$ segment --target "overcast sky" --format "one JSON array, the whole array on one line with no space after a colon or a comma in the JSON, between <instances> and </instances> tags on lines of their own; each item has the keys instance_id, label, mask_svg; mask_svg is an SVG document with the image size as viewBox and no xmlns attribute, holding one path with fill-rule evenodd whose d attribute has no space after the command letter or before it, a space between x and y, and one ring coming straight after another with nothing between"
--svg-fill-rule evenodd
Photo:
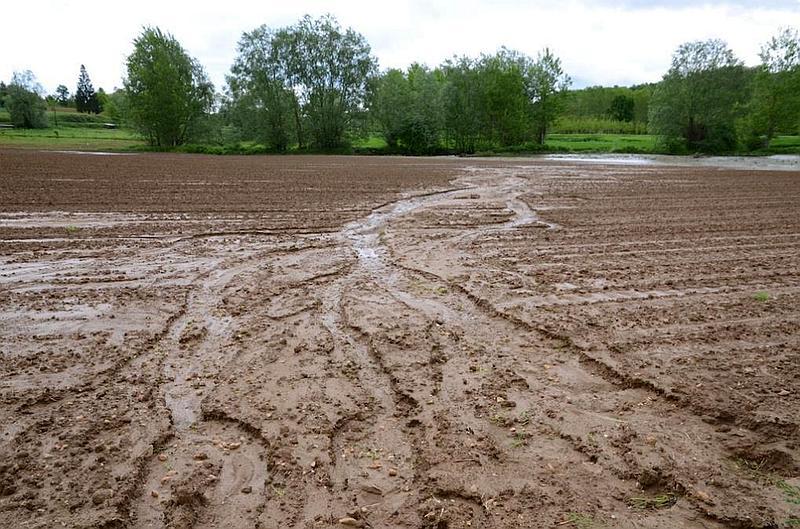
<instances>
[{"instance_id":1,"label":"overcast sky","mask_svg":"<svg viewBox=\"0 0 800 529\"><path fill-rule=\"evenodd\" d=\"M684 41L718 37L727 40L737 55L748 64L757 64L759 46L782 26L800 27L800 0L749 1L739 0L696 1L608 0L525 1L517 0L375 1L324 1L310 0L272 1L228 0L213 2L202 1L138 0L127 2L56 0L37 0L29 2L9 2L2 5L3 23L0 32L0 80L9 80L14 70L31 69L49 93L61 82L74 91L81 63L85 64L95 87L111 89L122 84L125 57L131 52L132 41L144 25L155 25L174 34L184 47L205 66L217 88L221 90L241 33L262 24L278 27L290 24L306 13L314 16L330 12L345 26L350 26L365 35L382 67L404 67L415 60L433 66L454 54L476 55L505 45L531 55L547 45L560 56L576 87L657 81L666 70L673 50Z\"/></svg>"}]
</instances>

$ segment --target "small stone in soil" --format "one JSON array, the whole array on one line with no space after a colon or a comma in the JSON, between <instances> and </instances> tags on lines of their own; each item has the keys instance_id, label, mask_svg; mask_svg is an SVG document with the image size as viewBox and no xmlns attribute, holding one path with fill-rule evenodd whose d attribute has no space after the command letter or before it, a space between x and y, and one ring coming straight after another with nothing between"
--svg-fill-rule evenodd
<instances>
[{"instance_id":1,"label":"small stone in soil","mask_svg":"<svg viewBox=\"0 0 800 529\"><path fill-rule=\"evenodd\" d=\"M92 502L96 505L100 505L105 501L113 496L113 491L110 489L99 489L93 493L92 498Z\"/></svg>"}]
</instances>

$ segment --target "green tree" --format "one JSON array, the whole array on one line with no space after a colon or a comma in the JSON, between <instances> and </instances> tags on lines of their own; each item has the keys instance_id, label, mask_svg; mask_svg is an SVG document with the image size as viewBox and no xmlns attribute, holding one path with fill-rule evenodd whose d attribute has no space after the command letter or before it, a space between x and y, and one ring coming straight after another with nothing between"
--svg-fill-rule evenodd
<instances>
[{"instance_id":1,"label":"green tree","mask_svg":"<svg viewBox=\"0 0 800 529\"><path fill-rule=\"evenodd\" d=\"M25 70L12 73L12 78L10 85L15 85L23 88L40 96L40 97L44 94L44 90L42 86L38 81L34 73L30 70Z\"/></svg>"},{"instance_id":2,"label":"green tree","mask_svg":"<svg viewBox=\"0 0 800 529\"><path fill-rule=\"evenodd\" d=\"M563 112L566 104L566 94L571 84L571 78L563 71L560 59L547 48L538 54L535 61L527 64L525 75L528 95L533 106L532 115L534 130L534 138L537 143L544 144L548 130Z\"/></svg>"},{"instance_id":3,"label":"green tree","mask_svg":"<svg viewBox=\"0 0 800 529\"><path fill-rule=\"evenodd\" d=\"M635 102L632 96L630 96L619 94L614 97L611 102L608 110L608 114L613 120L629 122L634 121Z\"/></svg>"},{"instance_id":4,"label":"green tree","mask_svg":"<svg viewBox=\"0 0 800 529\"><path fill-rule=\"evenodd\" d=\"M481 94L480 79L475 65L475 61L466 57L461 57L446 61L442 68L446 84L444 91L444 119L447 137L457 152L464 153L473 153L479 145L481 134Z\"/></svg>"},{"instance_id":5,"label":"green tree","mask_svg":"<svg viewBox=\"0 0 800 529\"><path fill-rule=\"evenodd\" d=\"M62 84L57 86L56 93L56 99L59 104L63 106L67 106L70 101L70 96L68 88Z\"/></svg>"},{"instance_id":6,"label":"green tree","mask_svg":"<svg viewBox=\"0 0 800 529\"><path fill-rule=\"evenodd\" d=\"M411 65L405 73L396 69L390 69L376 79L373 84L370 105L372 116L377 122L385 139L390 147L395 148L400 144L404 150L415 155L435 152L440 146L442 123L442 95L443 83L440 74L416 63Z\"/></svg>"},{"instance_id":7,"label":"green tree","mask_svg":"<svg viewBox=\"0 0 800 529\"><path fill-rule=\"evenodd\" d=\"M594 86L576 90L570 90L565 98L565 106L563 116L579 120L587 118L591 120L618 119L646 124L648 120L648 107L653 85L645 84L628 87L615 86L611 87ZM630 103L624 100L632 100L633 107L631 112Z\"/></svg>"},{"instance_id":8,"label":"green tree","mask_svg":"<svg viewBox=\"0 0 800 529\"><path fill-rule=\"evenodd\" d=\"M323 149L338 148L346 143L346 132L365 109L369 79L376 73L377 63L365 38L350 28L343 30L335 18L329 15L314 19L307 15L295 25L279 31L279 56L286 61L286 70L291 88L297 99L298 125L301 113L315 147ZM302 135L302 127L298 127L298 133Z\"/></svg>"},{"instance_id":9,"label":"green tree","mask_svg":"<svg viewBox=\"0 0 800 529\"><path fill-rule=\"evenodd\" d=\"M405 118L399 138L408 151L414 154L422 154L431 153L439 149L441 142L441 135L443 127L443 117L442 98L444 86L444 80L440 71L432 71L420 64L414 62L405 73L411 97L411 106Z\"/></svg>"},{"instance_id":10,"label":"green tree","mask_svg":"<svg viewBox=\"0 0 800 529\"><path fill-rule=\"evenodd\" d=\"M296 98L290 86L287 66L281 55L281 35L265 26L261 26L251 32L244 33L238 44L238 53L228 79L229 95L231 100L230 109L231 116L246 137L261 141L269 147L277 151L286 151L293 136L293 123Z\"/></svg>"},{"instance_id":11,"label":"green tree","mask_svg":"<svg viewBox=\"0 0 800 529\"><path fill-rule=\"evenodd\" d=\"M147 27L134 41L134 51L127 59L127 75L124 82L128 103L128 115L135 127L155 146L170 147L183 144L190 138L201 117L212 108L215 93L201 65L189 55L173 36L156 28Z\"/></svg>"},{"instance_id":12,"label":"green tree","mask_svg":"<svg viewBox=\"0 0 800 529\"><path fill-rule=\"evenodd\" d=\"M800 34L797 29L787 27L779 30L778 34L774 36L766 43L762 47L759 54L764 68L772 73L792 71L800 67Z\"/></svg>"},{"instance_id":13,"label":"green tree","mask_svg":"<svg viewBox=\"0 0 800 529\"><path fill-rule=\"evenodd\" d=\"M390 148L397 147L399 138L403 133L408 115L413 105L412 96L408 80L403 71L396 69L389 69L381 75L375 78L371 91L370 104L372 115L380 127L382 135Z\"/></svg>"},{"instance_id":14,"label":"green tree","mask_svg":"<svg viewBox=\"0 0 800 529\"><path fill-rule=\"evenodd\" d=\"M506 147L523 143L527 139L532 139L538 143L543 143L548 130L564 109L566 92L571 82L569 77L564 73L559 59L546 49L534 59L513 50L502 48L496 54L482 56L476 60L464 57L446 61L442 68L447 85L444 91L444 120L447 137L458 152L473 152L478 148Z\"/></svg>"},{"instance_id":15,"label":"green tree","mask_svg":"<svg viewBox=\"0 0 800 529\"><path fill-rule=\"evenodd\" d=\"M800 35L796 29L784 28L761 47L760 57L762 62L755 75L753 83L753 93L750 101L748 114L740 123L740 134L745 145L750 148L766 147L778 132L796 133L800 124Z\"/></svg>"},{"instance_id":16,"label":"green tree","mask_svg":"<svg viewBox=\"0 0 800 529\"><path fill-rule=\"evenodd\" d=\"M10 83L7 88L7 94L5 98L5 106L9 113L12 124L16 127L23 128L46 128L48 124L46 116L47 105L41 96L42 88L32 73L28 70L23 72L15 72Z\"/></svg>"},{"instance_id":17,"label":"green tree","mask_svg":"<svg viewBox=\"0 0 800 529\"><path fill-rule=\"evenodd\" d=\"M570 91L565 99L565 115L575 118L592 118L599 119L605 117L613 99L618 94L616 87L591 86L581 89Z\"/></svg>"},{"instance_id":18,"label":"green tree","mask_svg":"<svg viewBox=\"0 0 800 529\"><path fill-rule=\"evenodd\" d=\"M655 84L643 84L630 87L630 94L634 101L634 121L638 123L648 124L650 100L654 89Z\"/></svg>"},{"instance_id":19,"label":"green tree","mask_svg":"<svg viewBox=\"0 0 800 529\"><path fill-rule=\"evenodd\" d=\"M112 122L118 125L122 125L126 122L126 118L128 111L128 105L127 94L124 89L117 89L107 96L107 101L104 105L104 109L110 120Z\"/></svg>"},{"instance_id":20,"label":"green tree","mask_svg":"<svg viewBox=\"0 0 800 529\"><path fill-rule=\"evenodd\" d=\"M0 107L4 107L5 105L5 98L7 97L8 93L8 86L2 81L0 81Z\"/></svg>"},{"instance_id":21,"label":"green tree","mask_svg":"<svg viewBox=\"0 0 800 529\"><path fill-rule=\"evenodd\" d=\"M99 87L96 92L95 99L96 103L95 104L94 113L98 114L102 112L107 106L109 102L109 97L102 87Z\"/></svg>"},{"instance_id":22,"label":"green tree","mask_svg":"<svg viewBox=\"0 0 800 529\"><path fill-rule=\"evenodd\" d=\"M476 65L480 88L481 128L484 141L492 146L509 146L523 143L530 134L533 108L528 92L529 84L525 77L525 72L531 63L530 58L508 48L502 48L495 55L482 55Z\"/></svg>"},{"instance_id":23,"label":"green tree","mask_svg":"<svg viewBox=\"0 0 800 529\"><path fill-rule=\"evenodd\" d=\"M84 65L81 65L78 83L75 95L76 108L78 112L91 113L99 114L101 110L97 95Z\"/></svg>"},{"instance_id":24,"label":"green tree","mask_svg":"<svg viewBox=\"0 0 800 529\"><path fill-rule=\"evenodd\" d=\"M664 145L671 151L685 150L707 152L728 151L736 147L735 122L743 103L747 100L749 79L746 70L724 41L714 39L686 43L680 46L673 56L671 68L656 89L651 99L649 126L653 133L659 135Z\"/></svg>"}]
</instances>

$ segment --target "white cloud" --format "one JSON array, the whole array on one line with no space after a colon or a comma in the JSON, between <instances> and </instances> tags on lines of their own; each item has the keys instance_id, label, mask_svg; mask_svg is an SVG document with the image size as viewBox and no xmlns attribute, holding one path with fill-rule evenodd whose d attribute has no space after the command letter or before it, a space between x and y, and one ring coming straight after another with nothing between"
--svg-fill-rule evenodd
<instances>
[{"instance_id":1,"label":"white cloud","mask_svg":"<svg viewBox=\"0 0 800 529\"><path fill-rule=\"evenodd\" d=\"M778 0L774 2L748 2L740 0L698 2L633 0L619 2L579 0L560 2L502 0L493 2L470 0L388 2L298 0L280 3L245 0L228 0L224 2L144 0L126 4L84 0L39 1L36 5L15 2L4 6L5 25L0 35L0 79L9 80L13 71L31 68L48 91L63 83L73 90L81 63L85 64L96 87L112 88L121 85L125 58L132 48L131 42L143 25L156 25L174 34L189 52L203 63L219 88L235 54L236 43L241 33L263 23L275 27L291 24L304 14L319 15L330 11L346 26L352 26L367 37L382 67L403 67L416 60L434 66L454 54L476 55L506 45L532 55L547 45L555 51L578 84L627 84L658 80L669 64L671 53L682 42L713 37L726 39L737 54L749 64L756 64L759 46L781 26L800 26L800 0ZM8 21L32 21L25 25Z\"/></svg>"}]
</instances>

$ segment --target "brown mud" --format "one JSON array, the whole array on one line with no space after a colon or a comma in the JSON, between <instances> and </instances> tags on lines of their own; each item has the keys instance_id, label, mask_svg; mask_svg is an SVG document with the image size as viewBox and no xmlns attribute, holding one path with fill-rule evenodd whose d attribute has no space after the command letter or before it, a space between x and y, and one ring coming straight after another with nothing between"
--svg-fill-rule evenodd
<instances>
[{"instance_id":1,"label":"brown mud","mask_svg":"<svg viewBox=\"0 0 800 529\"><path fill-rule=\"evenodd\" d=\"M1 151L0 167L0 527L271 528L361 527L438 528L622 527L627 528L789 528L800 523L800 172L605 161L316 157L88 156L78 154Z\"/></svg>"}]
</instances>

